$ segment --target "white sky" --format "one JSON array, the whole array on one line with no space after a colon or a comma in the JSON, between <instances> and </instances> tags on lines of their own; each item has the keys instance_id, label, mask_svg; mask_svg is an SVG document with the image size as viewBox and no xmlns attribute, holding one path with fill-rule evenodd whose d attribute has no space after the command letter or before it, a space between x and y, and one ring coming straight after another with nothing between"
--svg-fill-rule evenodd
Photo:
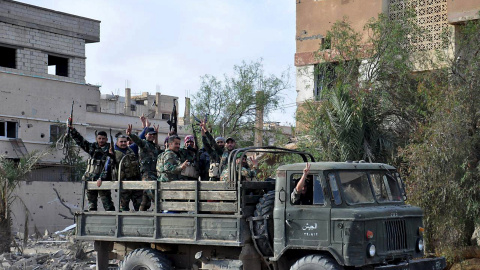
<instances>
[{"instance_id":1,"label":"white sky","mask_svg":"<svg viewBox=\"0 0 480 270\"><path fill-rule=\"evenodd\" d=\"M233 66L244 60L248 62L262 58L266 74L279 74L290 67L290 77L291 89L283 93L285 111L278 111L265 120L281 122L283 124L294 124L295 100L296 96L294 64L295 42L295 0L187 0L182 1L146 0L18 0L21 2L89 18L100 20L100 43L86 44L86 83L100 85L102 94L114 93L123 96L127 80L133 94L144 92L156 93L158 87L162 94L178 96L180 105L180 115L183 115L185 95L192 96L199 88L202 75L209 74L219 77L226 73L232 74Z\"/></svg>"}]
</instances>

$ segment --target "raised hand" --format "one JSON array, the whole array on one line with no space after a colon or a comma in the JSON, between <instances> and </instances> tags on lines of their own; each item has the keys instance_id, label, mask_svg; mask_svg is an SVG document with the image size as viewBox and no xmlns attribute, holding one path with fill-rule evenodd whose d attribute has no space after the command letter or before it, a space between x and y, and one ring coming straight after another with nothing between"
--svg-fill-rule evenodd
<instances>
[{"instance_id":1,"label":"raised hand","mask_svg":"<svg viewBox=\"0 0 480 270\"><path fill-rule=\"evenodd\" d=\"M143 113L141 117L140 115L140 120L142 123L142 127L145 128L146 126L146 119L144 114Z\"/></svg>"},{"instance_id":2,"label":"raised hand","mask_svg":"<svg viewBox=\"0 0 480 270\"><path fill-rule=\"evenodd\" d=\"M257 159L253 159L251 156L250 159L253 169L254 167L255 169L258 168L258 160Z\"/></svg>"},{"instance_id":3,"label":"raised hand","mask_svg":"<svg viewBox=\"0 0 480 270\"><path fill-rule=\"evenodd\" d=\"M311 163L310 165L307 161L306 166L303 170L303 174L306 175L308 175L310 169Z\"/></svg>"},{"instance_id":4,"label":"raised hand","mask_svg":"<svg viewBox=\"0 0 480 270\"><path fill-rule=\"evenodd\" d=\"M127 126L126 133L129 137L131 134L132 128L132 124L128 124Z\"/></svg>"}]
</instances>

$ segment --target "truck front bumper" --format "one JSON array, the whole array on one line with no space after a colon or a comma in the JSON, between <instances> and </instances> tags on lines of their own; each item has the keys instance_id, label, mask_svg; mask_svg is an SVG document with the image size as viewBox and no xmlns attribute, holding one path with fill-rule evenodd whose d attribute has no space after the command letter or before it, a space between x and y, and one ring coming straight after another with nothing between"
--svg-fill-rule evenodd
<instances>
[{"instance_id":1,"label":"truck front bumper","mask_svg":"<svg viewBox=\"0 0 480 270\"><path fill-rule=\"evenodd\" d=\"M395 265L388 265L380 266L373 268L376 270L422 270L426 269L431 270L441 270L445 269L446 265L446 261L444 257L439 257L435 258L429 258L409 261L409 262L402 263Z\"/></svg>"}]
</instances>

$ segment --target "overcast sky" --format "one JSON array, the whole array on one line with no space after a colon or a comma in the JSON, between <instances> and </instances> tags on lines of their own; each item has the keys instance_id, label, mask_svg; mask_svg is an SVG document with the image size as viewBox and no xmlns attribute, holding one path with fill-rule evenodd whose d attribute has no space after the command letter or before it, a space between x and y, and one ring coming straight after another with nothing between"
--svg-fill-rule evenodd
<instances>
[{"instance_id":1,"label":"overcast sky","mask_svg":"<svg viewBox=\"0 0 480 270\"><path fill-rule=\"evenodd\" d=\"M241 64L242 60L249 62L263 58L263 64L267 74L278 74L290 68L290 80L292 87L283 94L285 111L272 114L268 120L289 124L294 124L294 104L296 96L294 67L293 63L295 50L295 0L187 0L181 1L146 0L19 0L25 3L89 18L100 20L100 43L86 44L86 83L100 85L102 94L123 94L127 80L133 94L144 92L156 93L157 89L163 94L180 97L180 115L183 115L185 95L191 96L200 88L200 76L209 74L220 77L224 74L232 74L234 64Z\"/></svg>"}]
</instances>

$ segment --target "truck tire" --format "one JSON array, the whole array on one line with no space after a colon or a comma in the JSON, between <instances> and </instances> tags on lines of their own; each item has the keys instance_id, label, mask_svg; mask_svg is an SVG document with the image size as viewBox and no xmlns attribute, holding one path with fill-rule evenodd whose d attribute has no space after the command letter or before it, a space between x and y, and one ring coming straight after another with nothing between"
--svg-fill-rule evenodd
<instances>
[{"instance_id":1,"label":"truck tire","mask_svg":"<svg viewBox=\"0 0 480 270\"><path fill-rule=\"evenodd\" d=\"M291 266L290 270L343 270L343 267L339 265L338 264L335 260L327 256L321 255L310 255L302 258L298 260L295 264Z\"/></svg>"},{"instance_id":2,"label":"truck tire","mask_svg":"<svg viewBox=\"0 0 480 270\"><path fill-rule=\"evenodd\" d=\"M273 256L273 250L269 247L273 247L273 235L274 231L273 220L273 212L275 197L275 191L273 190L265 194L260 199L256 206L256 209L254 213L254 217L259 217L269 215L267 222L267 229L265 225L264 220L256 220L253 227L255 235L261 237L255 240L258 248L264 256ZM262 236L267 232L270 239Z\"/></svg>"},{"instance_id":3,"label":"truck tire","mask_svg":"<svg viewBox=\"0 0 480 270\"><path fill-rule=\"evenodd\" d=\"M169 270L173 269L171 263L167 257L161 253L155 250L147 248L139 248L129 253L120 264L119 267L120 270Z\"/></svg>"}]
</instances>

